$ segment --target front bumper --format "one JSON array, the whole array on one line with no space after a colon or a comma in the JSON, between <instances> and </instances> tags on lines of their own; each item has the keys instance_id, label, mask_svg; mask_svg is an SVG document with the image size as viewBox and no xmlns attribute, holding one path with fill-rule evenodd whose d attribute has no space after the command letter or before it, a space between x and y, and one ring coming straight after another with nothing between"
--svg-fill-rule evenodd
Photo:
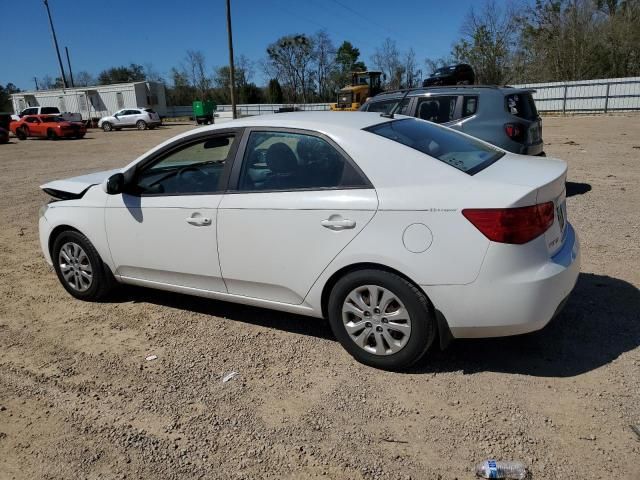
<instances>
[{"instance_id":1,"label":"front bumper","mask_svg":"<svg viewBox=\"0 0 640 480\"><path fill-rule=\"evenodd\" d=\"M445 317L453 338L473 338L506 336L526 333L542 329L561 309L563 304L573 289L578 278L580 266L580 247L577 234L569 223L564 246L552 257L543 260L541 255L537 258L517 249L522 246L496 244L494 250L490 248L478 278L471 284L457 285L427 286L423 288L436 307ZM543 237L533 241L544 241Z\"/></svg>"}]
</instances>

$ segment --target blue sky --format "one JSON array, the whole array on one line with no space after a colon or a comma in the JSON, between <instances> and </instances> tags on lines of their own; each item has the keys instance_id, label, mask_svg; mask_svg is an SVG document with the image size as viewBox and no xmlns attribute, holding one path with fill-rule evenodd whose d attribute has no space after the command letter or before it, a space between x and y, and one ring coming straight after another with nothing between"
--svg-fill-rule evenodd
<instances>
[{"instance_id":1,"label":"blue sky","mask_svg":"<svg viewBox=\"0 0 640 480\"><path fill-rule=\"evenodd\" d=\"M188 49L200 50L205 54L209 70L228 62L224 0L115 0L101 1L49 0L60 47L68 46L74 72L85 70L95 75L105 68L131 63L150 64L162 75L166 75L172 66L179 65ZM325 28L337 46L344 40L348 40L361 50L361 57L369 66L371 54L386 36L393 38L402 52L413 46L422 68L426 57L436 58L447 55L453 42L459 37L460 26L471 5L479 3L472 0L459 0L448 2L425 0L404 0L400 2L377 0L232 0L234 47L236 56L243 54L253 61L264 59L266 46L282 35L293 33L311 34ZM58 69L45 10L42 0L5 1L0 38L4 53L0 62L0 84L12 82L22 89L34 89L33 77L58 76ZM261 68L256 66L254 82L263 83Z\"/></svg>"}]
</instances>

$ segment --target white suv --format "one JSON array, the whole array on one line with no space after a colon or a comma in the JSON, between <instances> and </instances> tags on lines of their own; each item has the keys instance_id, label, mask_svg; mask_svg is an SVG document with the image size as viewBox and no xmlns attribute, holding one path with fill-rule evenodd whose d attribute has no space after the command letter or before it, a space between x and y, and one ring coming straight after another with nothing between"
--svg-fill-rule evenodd
<instances>
[{"instance_id":1,"label":"white suv","mask_svg":"<svg viewBox=\"0 0 640 480\"><path fill-rule=\"evenodd\" d=\"M103 129L106 133L112 131L113 129L118 130L129 127L134 127L139 130L152 129L161 124L160 116L152 108L129 108L117 111L114 115L101 118L98 123L98 127Z\"/></svg>"}]
</instances>

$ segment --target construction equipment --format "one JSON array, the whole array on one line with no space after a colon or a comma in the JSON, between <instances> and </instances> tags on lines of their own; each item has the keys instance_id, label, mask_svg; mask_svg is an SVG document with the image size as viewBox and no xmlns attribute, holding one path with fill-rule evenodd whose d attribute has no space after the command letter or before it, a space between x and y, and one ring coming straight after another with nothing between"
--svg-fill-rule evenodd
<instances>
[{"instance_id":1,"label":"construction equipment","mask_svg":"<svg viewBox=\"0 0 640 480\"><path fill-rule=\"evenodd\" d=\"M361 71L351 73L351 84L339 90L338 95L337 103L331 104L330 108L334 111L357 111L363 103L370 97L375 95L381 91L381 80L382 72L378 71Z\"/></svg>"}]
</instances>

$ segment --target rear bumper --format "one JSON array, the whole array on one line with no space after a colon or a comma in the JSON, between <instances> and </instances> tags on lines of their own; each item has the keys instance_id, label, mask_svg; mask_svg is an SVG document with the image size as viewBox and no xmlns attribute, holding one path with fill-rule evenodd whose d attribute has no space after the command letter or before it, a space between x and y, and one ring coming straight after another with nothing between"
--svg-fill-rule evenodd
<instances>
[{"instance_id":1,"label":"rear bumper","mask_svg":"<svg viewBox=\"0 0 640 480\"><path fill-rule=\"evenodd\" d=\"M516 251L519 246L501 245L492 252L488 252L482 269L476 281L468 285L428 286L422 287L434 304L444 314L453 338L473 338L506 336L526 333L542 329L560 310L576 283L580 267L580 247L578 238L572 226L568 225L567 237L563 246L554 256L545 260L528 258L518 259L518 255L522 256L522 251ZM517 267L509 269L509 264Z\"/></svg>"}]
</instances>

